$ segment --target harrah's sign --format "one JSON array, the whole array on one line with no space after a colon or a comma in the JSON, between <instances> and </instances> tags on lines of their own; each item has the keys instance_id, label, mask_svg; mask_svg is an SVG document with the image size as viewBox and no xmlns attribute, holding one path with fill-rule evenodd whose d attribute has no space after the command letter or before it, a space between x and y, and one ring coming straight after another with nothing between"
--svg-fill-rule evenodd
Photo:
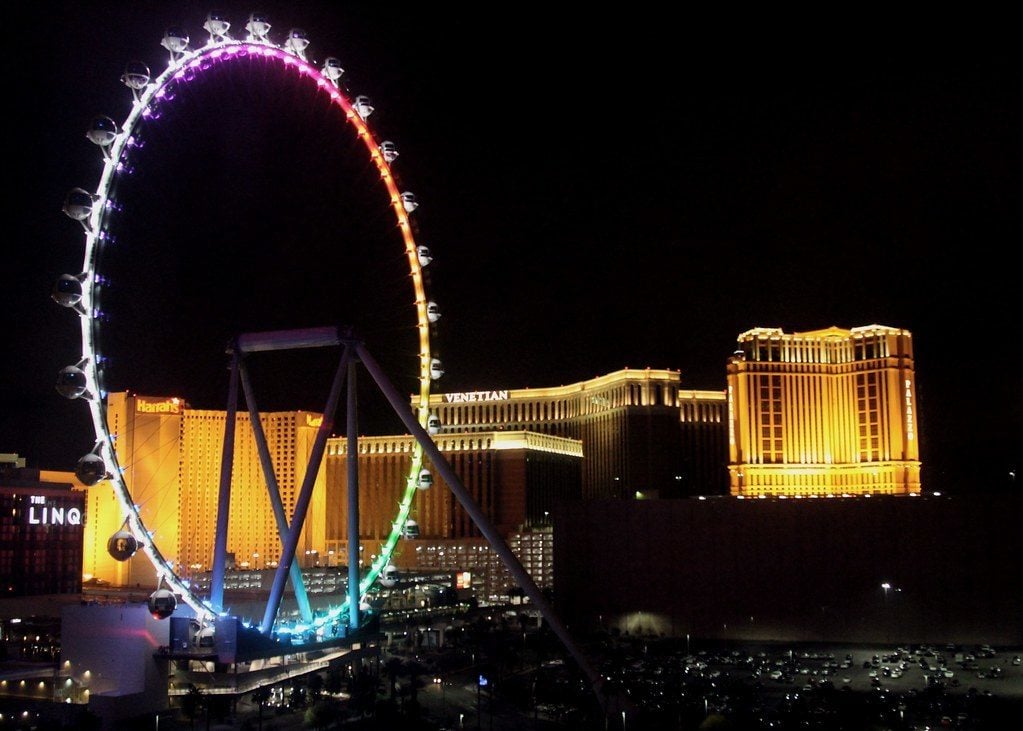
<instances>
[{"instance_id":1,"label":"harrah's sign","mask_svg":"<svg viewBox=\"0 0 1023 731\"><path fill-rule=\"evenodd\" d=\"M76 526L82 523L82 515L80 510L74 507L68 508L59 507L48 503L43 496L30 496L30 503L27 518L28 525L69 525Z\"/></svg>"},{"instance_id":2,"label":"harrah's sign","mask_svg":"<svg viewBox=\"0 0 1023 731\"><path fill-rule=\"evenodd\" d=\"M494 401L503 401L509 399L509 390L500 390L498 391L484 391L453 393L444 394L445 402L450 403L481 402Z\"/></svg>"},{"instance_id":3,"label":"harrah's sign","mask_svg":"<svg viewBox=\"0 0 1023 731\"><path fill-rule=\"evenodd\" d=\"M140 397L136 399L136 412L150 414L181 414L181 402L178 398L156 401L145 399Z\"/></svg>"}]
</instances>

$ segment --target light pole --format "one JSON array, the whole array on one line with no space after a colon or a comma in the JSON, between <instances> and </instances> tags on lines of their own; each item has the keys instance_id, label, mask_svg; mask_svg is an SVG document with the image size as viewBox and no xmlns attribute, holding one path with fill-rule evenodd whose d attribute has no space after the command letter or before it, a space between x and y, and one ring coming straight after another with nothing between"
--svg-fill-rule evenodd
<instances>
[{"instance_id":1,"label":"light pole","mask_svg":"<svg viewBox=\"0 0 1023 731\"><path fill-rule=\"evenodd\" d=\"M888 609L888 603L887 598L889 590L892 588L889 582L885 581L880 585L883 590L884 618L886 633L886 641L890 643L890 623L891 625Z\"/></svg>"}]
</instances>

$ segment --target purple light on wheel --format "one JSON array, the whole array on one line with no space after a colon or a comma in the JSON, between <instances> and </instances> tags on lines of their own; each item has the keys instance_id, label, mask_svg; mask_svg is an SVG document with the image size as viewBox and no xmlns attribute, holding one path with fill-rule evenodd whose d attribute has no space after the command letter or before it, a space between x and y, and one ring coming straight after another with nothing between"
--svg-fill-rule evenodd
<instances>
[{"instance_id":1,"label":"purple light on wheel","mask_svg":"<svg viewBox=\"0 0 1023 731\"><path fill-rule=\"evenodd\" d=\"M212 49L201 49L178 61L181 65L166 70L151 88L151 96L135 95L136 103L124 126L126 132L133 132L135 123L159 119L165 110L162 104L173 101L180 90L175 84L193 79L224 61L240 58L278 59L284 67L316 82L317 90L323 89L369 150L370 155L390 196L406 251L415 256L416 246L409 226L408 217L397 197L399 193L389 169L382 159L370 128L332 78L315 66L285 50L262 43L241 43L225 40L223 46ZM210 610L201 597L192 594L186 583L180 581L152 542L146 544L147 552L155 565L163 565L169 584L186 598L186 602L200 615L205 616ZM122 208L107 196L113 175L101 181L105 199L97 232L93 235L97 243L112 244L114 239L104 230L103 217L107 211L118 211ZM360 593L364 593L385 564L398 539L398 535L393 529L387 547L387 555L373 565L370 572L360 583ZM122 481L118 486L118 498L139 526L143 526L139 507L130 505L130 492ZM419 322L420 359L429 355L429 330L425 322ZM106 430L102 413L91 406L96 434L113 442L113 438ZM107 360L96 353L90 334L83 328L83 346L93 353L96 368ZM127 155L130 148L142 146L142 141L129 134L120 150L120 156ZM412 276L418 302L423 297L422 280L417 269L413 269ZM130 174L133 168L122 159L115 159L114 172ZM95 256L91 260L87 251L87 267L98 285L101 276L95 270ZM399 509L399 516L406 516L409 511L412 497L405 495ZM96 375L95 391L103 399L106 395ZM94 307L95 320L104 319L105 313ZM420 387L420 400L425 399L426 387ZM116 457L111 454L106 457L116 463ZM149 101L143 106L140 101Z\"/></svg>"}]
</instances>

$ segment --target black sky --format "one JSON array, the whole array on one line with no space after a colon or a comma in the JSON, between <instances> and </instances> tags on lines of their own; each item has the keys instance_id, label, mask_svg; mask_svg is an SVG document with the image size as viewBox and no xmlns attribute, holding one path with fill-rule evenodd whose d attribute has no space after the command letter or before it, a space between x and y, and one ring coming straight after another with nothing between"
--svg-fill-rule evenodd
<instances>
[{"instance_id":1,"label":"black sky","mask_svg":"<svg viewBox=\"0 0 1023 731\"><path fill-rule=\"evenodd\" d=\"M396 171L422 203L414 218L437 259L430 267L431 293L444 310L436 341L446 369L442 390L536 387L571 383L626 366L680 369L685 387L721 390L737 333L758 325L793 331L880 323L914 332L925 485L936 489L971 490L1003 485L1023 452L1023 399L1017 331L1019 288L1015 251L1021 238L1021 59L999 18L875 18L666 18L645 3L602 15L583 5L553 13L543 5L384 8L372 3L263 3L277 40L293 25L309 32L311 57L339 56L349 93L370 95L376 107L370 126L401 149ZM330 118L286 81L242 75L220 77L154 130L152 152L125 185L122 240L139 242L118 288L124 344L115 373L141 392L161 361L194 404L218 409L222 383L187 365L218 342L207 326L236 296L228 283L238 279L254 301L278 298L266 317L286 316L297 293L309 291L331 303L339 291L322 266L306 268L299 254L307 244L322 263L338 230L360 242L391 234L373 207L371 175L350 160L351 140L333 137ZM159 40L166 25L182 25L198 43L207 5L148 3L85 4L32 10L38 32L15 35L4 65L17 112L8 115L9 232L6 247L5 361L0 382L0 451L18 451L37 467L68 468L92 445L83 407L62 400L52 388L57 370L78 358L75 319L48 299L54 278L81 267L82 236L59 209L70 187L95 188L99 153L83 136L93 115L125 118L130 93L117 81L128 59L143 59L157 74L166 61ZM170 335L186 317L195 334L171 356L139 341L145 322ZM304 375L268 407L318 409ZM219 4L240 30L250 5ZM244 94L271 94L248 118ZM243 99L216 101L221 91L238 88ZM219 254L210 238L222 241L228 224L231 244ZM398 309L384 290L379 311ZM354 210L367 194L368 215ZM316 299L299 304L299 320Z\"/></svg>"}]
</instances>

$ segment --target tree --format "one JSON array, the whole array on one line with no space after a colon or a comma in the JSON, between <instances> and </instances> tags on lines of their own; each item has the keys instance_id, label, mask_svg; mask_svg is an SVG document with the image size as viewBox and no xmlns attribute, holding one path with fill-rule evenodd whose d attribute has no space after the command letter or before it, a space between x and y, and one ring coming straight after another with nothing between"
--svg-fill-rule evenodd
<instances>
[{"instance_id":1,"label":"tree","mask_svg":"<svg viewBox=\"0 0 1023 731\"><path fill-rule=\"evenodd\" d=\"M728 718L718 713L711 713L700 724L699 729L730 729L734 726Z\"/></svg>"},{"instance_id":2,"label":"tree","mask_svg":"<svg viewBox=\"0 0 1023 731\"><path fill-rule=\"evenodd\" d=\"M324 680L320 673L316 672L310 675L307 680L307 686L310 694L314 702L324 691Z\"/></svg>"},{"instance_id":3,"label":"tree","mask_svg":"<svg viewBox=\"0 0 1023 731\"><path fill-rule=\"evenodd\" d=\"M418 705L418 691L424 684L421 677L429 670L424 664L416 660L411 660L406 663L404 672L409 675L410 681L411 702L414 708Z\"/></svg>"},{"instance_id":4,"label":"tree","mask_svg":"<svg viewBox=\"0 0 1023 731\"><path fill-rule=\"evenodd\" d=\"M397 680L399 675L403 674L403 668L404 662L401 658L392 656L384 664L384 671L388 678L390 683L390 698L393 702L396 698L397 684Z\"/></svg>"},{"instance_id":5,"label":"tree","mask_svg":"<svg viewBox=\"0 0 1023 731\"><path fill-rule=\"evenodd\" d=\"M261 730L263 726L263 710L265 705L269 700L271 696L269 687L264 686L255 690L252 694L252 701L257 704L258 712L258 726Z\"/></svg>"},{"instance_id":6,"label":"tree","mask_svg":"<svg viewBox=\"0 0 1023 731\"><path fill-rule=\"evenodd\" d=\"M295 678L292 682L292 686L289 698L289 706L293 709L303 708L306 703L306 691L301 678Z\"/></svg>"},{"instance_id":7,"label":"tree","mask_svg":"<svg viewBox=\"0 0 1023 731\"><path fill-rule=\"evenodd\" d=\"M367 672L362 672L354 677L350 687L351 698L349 706L354 714L361 714L372 711L375 705L378 682L378 678Z\"/></svg>"},{"instance_id":8,"label":"tree","mask_svg":"<svg viewBox=\"0 0 1023 731\"><path fill-rule=\"evenodd\" d=\"M186 695L182 697L181 706L182 713L190 723L190 727L194 729L195 725L195 720L202 714L204 705L204 699L201 692L195 685L190 683L188 686Z\"/></svg>"},{"instance_id":9,"label":"tree","mask_svg":"<svg viewBox=\"0 0 1023 731\"><path fill-rule=\"evenodd\" d=\"M336 719L341 715L342 711L341 705L336 701L332 699L325 699L316 702L306 710L303 717L304 725L309 728L324 729L328 727L330 723Z\"/></svg>"},{"instance_id":10,"label":"tree","mask_svg":"<svg viewBox=\"0 0 1023 731\"><path fill-rule=\"evenodd\" d=\"M324 690L331 695L337 695L343 690L343 678L339 667L333 666L327 670L324 686Z\"/></svg>"}]
</instances>

